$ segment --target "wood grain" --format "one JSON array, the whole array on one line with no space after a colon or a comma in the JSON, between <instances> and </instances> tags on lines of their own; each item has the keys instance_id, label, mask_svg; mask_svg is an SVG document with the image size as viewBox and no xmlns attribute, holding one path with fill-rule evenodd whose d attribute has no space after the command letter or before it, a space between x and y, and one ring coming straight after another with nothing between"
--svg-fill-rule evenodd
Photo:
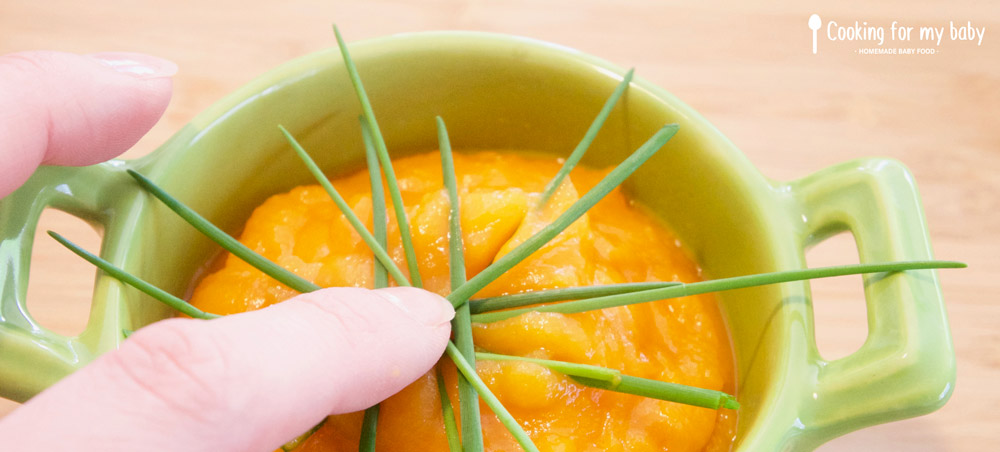
<instances>
[{"instance_id":1,"label":"wood grain","mask_svg":"<svg viewBox=\"0 0 1000 452\"><path fill-rule=\"evenodd\" d=\"M973 451L1000 441L1000 389L999 277L1000 165L1000 3L970 0L942 2L892 0L876 4L855 0L820 5L791 1L714 4L665 1L527 0L468 0L317 2L302 0L256 4L236 0L152 2L126 0L68 1L7 0L0 3L0 54L21 50L48 49L86 53L115 50L144 52L172 59L180 65L173 101L161 122L125 156L136 157L148 153L199 112L264 71L294 57L333 45L329 24L335 21L350 40L414 31L448 29L482 30L528 36L567 45L638 70L639 75L664 87L702 113L741 148L765 175L780 180L795 179L838 162L865 156L887 156L901 160L912 170L920 186L936 257L968 261L968 270L940 272L959 362L957 388L948 406L931 415L860 431L828 443L821 450ZM887 25L894 20L911 26L946 25L950 19L988 27L982 45L945 41L935 55L901 56L858 55L859 43L820 41L820 52L813 56L807 20L811 12L842 23L862 21ZM83 329L93 272L49 240L38 241L30 290L33 313L58 331L70 333ZM828 357L845 356L858 347L865 337L864 306L856 279L814 285L818 336L822 352ZM811 265L856 261L849 240L838 239L808 255ZM52 216L47 224L96 249L97 239L67 216ZM0 400L0 416L16 405Z\"/></svg>"}]
</instances>

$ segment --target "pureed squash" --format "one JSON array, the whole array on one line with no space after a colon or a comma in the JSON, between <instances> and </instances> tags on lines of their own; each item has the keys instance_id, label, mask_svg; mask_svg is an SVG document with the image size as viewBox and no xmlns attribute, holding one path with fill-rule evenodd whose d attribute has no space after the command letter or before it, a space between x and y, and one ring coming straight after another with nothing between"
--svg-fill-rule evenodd
<instances>
[{"instance_id":1,"label":"pureed squash","mask_svg":"<svg viewBox=\"0 0 1000 452\"><path fill-rule=\"evenodd\" d=\"M625 374L733 393L735 384L729 338L712 294L576 314L533 313L489 324L472 324L476 346L489 352L598 365L620 370ZM729 450L735 433L736 415L732 410L713 410L585 387L540 365L524 362L478 360L477 372L543 451L710 451ZM686 256L677 240L660 223L616 189L546 246L478 293L476 298L554 288L627 282L700 280L698 267ZM467 273L470 278L554 219L608 172L577 167L541 210L535 207L546 184L561 166L557 159L496 152L454 154ZM373 287L373 255L320 186L302 186L268 199L252 213L239 240L264 256L323 287L344 286ZM437 152L398 159L394 164L410 224L425 288L443 295L449 293L448 244L449 201L442 184L440 161ZM384 451L448 450L434 370L381 404L376 447ZM190 302L208 312L224 315L262 308L298 294L232 255L227 255L220 269L200 280ZM332 417L296 451L357 451L362 419L361 412ZM357 215L371 224L371 197L368 173L360 172L333 182ZM513 451L521 448L485 405L481 410L486 451ZM405 260L391 205L388 209L389 252L401 268ZM456 372L449 360L441 360L452 406L458 411Z\"/></svg>"}]
</instances>

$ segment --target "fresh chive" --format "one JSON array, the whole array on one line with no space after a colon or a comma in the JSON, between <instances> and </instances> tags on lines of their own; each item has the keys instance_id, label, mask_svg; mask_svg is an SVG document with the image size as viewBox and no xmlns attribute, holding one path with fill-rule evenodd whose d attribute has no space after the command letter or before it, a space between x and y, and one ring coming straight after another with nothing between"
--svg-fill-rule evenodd
<instances>
[{"instance_id":1,"label":"fresh chive","mask_svg":"<svg viewBox=\"0 0 1000 452\"><path fill-rule=\"evenodd\" d=\"M376 245L384 250L387 243L386 210L382 179L378 161L370 134L363 120L359 124L361 124L362 134L371 189L373 226L372 230ZM359 444L359 452L375 452L378 419L381 405L377 404L365 410ZM374 259L374 281L373 288L378 289L388 287L388 277L387 270L378 259Z\"/></svg>"},{"instance_id":2,"label":"fresh chive","mask_svg":"<svg viewBox=\"0 0 1000 452\"><path fill-rule=\"evenodd\" d=\"M449 341L445 353L453 360L459 372L467 378L483 400L491 409L500 421L508 430L526 452L538 452L538 449L521 426L506 409L495 395L489 389L476 372L475 368L470 365L453 342Z\"/></svg>"},{"instance_id":3,"label":"fresh chive","mask_svg":"<svg viewBox=\"0 0 1000 452\"><path fill-rule=\"evenodd\" d=\"M712 390L625 375L617 370L597 366L549 360L479 352L476 356L482 360L524 361L538 364L564 374L581 384L601 389L637 395L645 397L714 409L722 407L736 410L739 406L734 397L721 391Z\"/></svg>"},{"instance_id":4,"label":"fresh chive","mask_svg":"<svg viewBox=\"0 0 1000 452\"><path fill-rule=\"evenodd\" d=\"M133 333L134 335L134 331L129 329L122 329L122 334L125 339L129 338Z\"/></svg>"},{"instance_id":5,"label":"fresh chive","mask_svg":"<svg viewBox=\"0 0 1000 452\"><path fill-rule=\"evenodd\" d=\"M740 405L734 397L725 392L642 378L625 375L621 375L618 383L584 377L571 376L572 379L587 386L662 400L712 409L726 408L731 409L738 409Z\"/></svg>"},{"instance_id":6,"label":"fresh chive","mask_svg":"<svg viewBox=\"0 0 1000 452\"><path fill-rule=\"evenodd\" d=\"M362 119L360 123L365 151L367 167L369 175L371 189L373 225L372 232L378 246L385 250L387 246L387 228L386 209L382 178L376 153L372 143L370 133ZM374 288L383 288L388 287L388 281L387 268L376 259L374 269Z\"/></svg>"},{"instance_id":7,"label":"fresh chive","mask_svg":"<svg viewBox=\"0 0 1000 452\"><path fill-rule=\"evenodd\" d=\"M321 427L325 421L325 419L308 431L302 434L290 441L281 446L281 450L286 452L290 452L294 450L301 445Z\"/></svg>"},{"instance_id":8,"label":"fresh chive","mask_svg":"<svg viewBox=\"0 0 1000 452\"><path fill-rule=\"evenodd\" d=\"M359 444L359 452L371 452L375 451L376 445L377 431L377 427L380 410L380 404L377 404L364 411L362 426Z\"/></svg>"},{"instance_id":9,"label":"fresh chive","mask_svg":"<svg viewBox=\"0 0 1000 452\"><path fill-rule=\"evenodd\" d=\"M954 268L964 268L967 264L950 261L901 261L887 263L865 264L857 264L797 270L792 270L734 277L691 283L686 283L670 287L587 299L543 306L479 314L471 316L474 322L488 323L511 318L529 312L556 312L569 314L666 299L773 284L823 278L870 273L894 272L908 270Z\"/></svg>"},{"instance_id":10,"label":"fresh chive","mask_svg":"<svg viewBox=\"0 0 1000 452\"><path fill-rule=\"evenodd\" d=\"M89 252L57 233L49 230L48 234L65 247L113 277L145 293L155 299L180 312L193 318L204 319L213 319L221 316L204 312L184 300L177 297L135 276L99 257Z\"/></svg>"},{"instance_id":11,"label":"fresh chive","mask_svg":"<svg viewBox=\"0 0 1000 452\"><path fill-rule=\"evenodd\" d=\"M195 228L228 251L264 273L291 288L301 293L306 293L321 289L319 286L295 274L272 262L230 236L190 208L185 205L141 174L129 168L127 172L143 187Z\"/></svg>"},{"instance_id":12,"label":"fresh chive","mask_svg":"<svg viewBox=\"0 0 1000 452\"><path fill-rule=\"evenodd\" d=\"M384 248L378 244L374 236L368 230L318 166L299 143L283 126L279 125L279 128L297 154L303 161L309 170L331 198L350 224L372 251L376 258L400 286L410 286L409 282L401 271L395 264Z\"/></svg>"},{"instance_id":13,"label":"fresh chive","mask_svg":"<svg viewBox=\"0 0 1000 452\"><path fill-rule=\"evenodd\" d=\"M630 69L605 103L580 142L567 159L556 175L546 186L539 201L538 205L543 206L558 188L565 177L567 177L589 148L619 99L629 85L634 75L634 69Z\"/></svg>"},{"instance_id":14,"label":"fresh chive","mask_svg":"<svg viewBox=\"0 0 1000 452\"><path fill-rule=\"evenodd\" d=\"M625 283L591 286L573 287L541 290L523 293L478 299L471 299L468 304L472 314L520 307L549 302L582 299L668 287L679 285L679 282L641 282L637 283Z\"/></svg>"},{"instance_id":15,"label":"fresh chive","mask_svg":"<svg viewBox=\"0 0 1000 452\"><path fill-rule=\"evenodd\" d=\"M362 109L363 115L373 139L382 170L385 175L393 205L410 275L412 285L416 287L422 287L422 281L412 240L412 236L395 174L383 136L376 120L375 115L353 60L341 35L335 24L333 30L347 70Z\"/></svg>"},{"instance_id":16,"label":"fresh chive","mask_svg":"<svg viewBox=\"0 0 1000 452\"><path fill-rule=\"evenodd\" d=\"M476 353L477 358L481 360L502 361L522 361L537 364L567 375L577 377L584 377L596 380L611 382L616 382L620 381L622 375L620 371L593 365L582 364L550 360L481 352Z\"/></svg>"},{"instance_id":17,"label":"fresh chive","mask_svg":"<svg viewBox=\"0 0 1000 452\"><path fill-rule=\"evenodd\" d=\"M561 215L507 254L501 257L466 283L454 290L446 297L456 307L466 302L474 294L539 249L566 228L621 183L677 133L679 126L674 123L663 127L589 191L573 204Z\"/></svg>"},{"instance_id":18,"label":"fresh chive","mask_svg":"<svg viewBox=\"0 0 1000 452\"><path fill-rule=\"evenodd\" d=\"M464 257L464 246L461 227L460 202L457 187L457 179L454 164L453 154L446 126L441 117L436 117L436 121L441 159L443 181L449 200L450 207L449 214L449 259L450 281L452 287L458 287L466 282L466 277Z\"/></svg>"},{"instance_id":19,"label":"fresh chive","mask_svg":"<svg viewBox=\"0 0 1000 452\"><path fill-rule=\"evenodd\" d=\"M462 452L462 444L460 440L459 434L453 407L449 398L442 373L439 366L435 366L436 373L435 377L441 404L443 421L450 452Z\"/></svg>"},{"instance_id":20,"label":"fresh chive","mask_svg":"<svg viewBox=\"0 0 1000 452\"><path fill-rule=\"evenodd\" d=\"M449 254L450 284L452 288L459 287L465 283L464 245L462 236L456 175L450 141L444 121L440 116L436 120L442 169L443 183L447 192L450 206L449 215ZM458 384L461 422L462 428L462 443L466 451L480 451L484 449L478 394L465 377L459 374ZM475 350L472 333L469 307L465 305L457 308L452 324L455 343L469 364L475 368Z\"/></svg>"}]
</instances>

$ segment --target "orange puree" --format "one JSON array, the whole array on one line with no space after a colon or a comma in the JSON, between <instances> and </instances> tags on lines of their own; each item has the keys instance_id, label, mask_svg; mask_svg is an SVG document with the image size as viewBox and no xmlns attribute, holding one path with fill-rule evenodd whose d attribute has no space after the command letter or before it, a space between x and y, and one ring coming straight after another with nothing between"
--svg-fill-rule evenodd
<instances>
[{"instance_id":1,"label":"orange puree","mask_svg":"<svg viewBox=\"0 0 1000 452\"><path fill-rule=\"evenodd\" d=\"M713 297L705 295L577 314L533 313L491 324L473 324L475 345L491 352L592 364L618 369L630 375L733 392L733 374L728 337ZM478 361L477 371L543 451L674 451L729 450L735 428L735 414L583 387L539 365L521 362ZM476 296L489 296L560 287L642 281L698 281L700 272L661 223L634 205L617 189L554 240ZM539 193L559 168L557 159L485 152L455 155L467 273L471 277L553 219L608 172L577 168L542 210L534 209ZM254 211L240 240L270 259L321 286L372 286L372 255L320 186L303 186L272 197ZM394 161L426 289L448 294L448 200L443 187L437 152ZM376 444L381 451L447 451L447 445L433 371L382 404ZM293 297L295 293L230 255L221 269L200 281L191 302L207 311L223 315L256 309ZM309 451L357 451L362 413L333 417L298 450ZM333 182L359 217L371 223L371 202L367 171ZM521 449L488 408L481 405L486 451L515 451ZM391 207L388 226L390 254L404 271L406 267ZM454 366L443 360L446 381L455 411L459 410Z\"/></svg>"}]
</instances>

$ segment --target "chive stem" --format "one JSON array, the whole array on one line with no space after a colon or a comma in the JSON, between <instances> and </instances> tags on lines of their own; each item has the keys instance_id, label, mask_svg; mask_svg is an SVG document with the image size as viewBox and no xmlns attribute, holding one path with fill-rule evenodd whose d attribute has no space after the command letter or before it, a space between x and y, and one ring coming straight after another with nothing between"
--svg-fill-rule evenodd
<instances>
[{"instance_id":1,"label":"chive stem","mask_svg":"<svg viewBox=\"0 0 1000 452\"><path fill-rule=\"evenodd\" d=\"M354 212L318 166L301 145L283 126L279 125L279 128L289 142L295 152L305 164L314 177L324 189L354 229L371 250L378 261L386 268L398 285L403 286L410 286L409 282L383 247L378 244L373 236Z\"/></svg>"},{"instance_id":2,"label":"chive stem","mask_svg":"<svg viewBox=\"0 0 1000 452\"><path fill-rule=\"evenodd\" d=\"M564 178L568 176L589 148L612 111L620 97L624 94L634 75L634 69L630 69L605 103L580 142L567 159L554 178L546 185L538 205L543 206L560 185Z\"/></svg>"},{"instance_id":3,"label":"chive stem","mask_svg":"<svg viewBox=\"0 0 1000 452\"><path fill-rule=\"evenodd\" d=\"M387 224L385 200L379 163L366 126L363 120L360 122L371 189L372 209L372 234L376 245L384 250L387 243ZM375 452L378 420L380 412L380 403L366 409L364 413L359 444L359 452ZM374 281L372 286L376 289L388 287L388 275L387 268L377 259L373 259ZM370 246L374 254L376 248ZM393 262L393 267L398 269Z\"/></svg>"},{"instance_id":4,"label":"chive stem","mask_svg":"<svg viewBox=\"0 0 1000 452\"><path fill-rule=\"evenodd\" d=\"M452 288L459 287L466 282L464 255L464 246L461 227L460 204L452 150L446 126L441 117L436 117L443 181L449 200L449 256L450 284ZM462 430L462 444L467 452L480 451L484 449L478 394L465 377L460 374L458 380L460 411ZM475 350L472 333L469 307L465 305L457 308L452 324L452 329L456 345L470 365L475 369Z\"/></svg>"},{"instance_id":5,"label":"chive stem","mask_svg":"<svg viewBox=\"0 0 1000 452\"><path fill-rule=\"evenodd\" d=\"M639 282L637 283L626 283L539 290L530 292L469 300L468 304L472 314L526 306L557 301L574 300L654 289L679 285L679 282Z\"/></svg>"},{"instance_id":6,"label":"chive stem","mask_svg":"<svg viewBox=\"0 0 1000 452\"><path fill-rule=\"evenodd\" d=\"M321 289L319 286L295 274L272 262L227 234L219 228L169 194L146 177L131 169L126 171L145 189L152 194L191 225L225 249L259 270L300 293L306 293Z\"/></svg>"},{"instance_id":7,"label":"chive stem","mask_svg":"<svg viewBox=\"0 0 1000 452\"><path fill-rule=\"evenodd\" d=\"M506 409L499 400L486 385L478 375L475 369L465 359L455 344L449 340L446 349L446 353L456 365L459 372L466 377L482 399L491 409L500 421L508 430L526 452L538 452L538 449L521 426Z\"/></svg>"},{"instance_id":8,"label":"chive stem","mask_svg":"<svg viewBox=\"0 0 1000 452\"><path fill-rule=\"evenodd\" d=\"M212 319L220 317L219 315L207 313L195 307L186 301L171 294L135 276L99 257L85 250L56 232L48 231L48 234L61 244L79 256L118 280L139 290L168 306L192 318L205 319Z\"/></svg>"},{"instance_id":9,"label":"chive stem","mask_svg":"<svg viewBox=\"0 0 1000 452\"><path fill-rule=\"evenodd\" d=\"M324 424L325 420L319 423L308 431L302 434L281 446L281 450L285 452L290 452L294 450L300 446L311 436Z\"/></svg>"},{"instance_id":10,"label":"chive stem","mask_svg":"<svg viewBox=\"0 0 1000 452\"><path fill-rule=\"evenodd\" d=\"M620 371L599 366L558 361L482 352L476 352L477 359L495 361L522 361L540 365L555 371L568 375L578 377L584 377L596 380L611 382L619 382L622 375Z\"/></svg>"},{"instance_id":11,"label":"chive stem","mask_svg":"<svg viewBox=\"0 0 1000 452\"><path fill-rule=\"evenodd\" d=\"M441 404L442 416L450 452L462 452L462 444L460 440L459 434L453 407L449 398L445 384L443 375L439 366L435 366L435 378Z\"/></svg>"},{"instance_id":12,"label":"chive stem","mask_svg":"<svg viewBox=\"0 0 1000 452\"><path fill-rule=\"evenodd\" d=\"M362 120L361 124L362 134L371 189L373 227L372 232L376 245L385 250L387 243L387 226L386 209L382 178L376 153L371 141L371 136ZM377 258L374 263L374 289L388 287L388 281L387 268Z\"/></svg>"},{"instance_id":13,"label":"chive stem","mask_svg":"<svg viewBox=\"0 0 1000 452\"><path fill-rule=\"evenodd\" d=\"M528 238L513 250L501 257L463 285L454 290L446 298L455 306L459 306L467 301L474 294L509 270L550 241L620 184L677 133L679 126L675 124L669 124L658 130L651 138L620 164L595 186L572 205L561 215L534 235Z\"/></svg>"},{"instance_id":14,"label":"chive stem","mask_svg":"<svg viewBox=\"0 0 1000 452\"><path fill-rule=\"evenodd\" d=\"M721 391L712 390L673 383L625 375L621 375L618 383L578 376L571 376L572 379L584 385L596 388L631 394L640 396L712 409L726 408L731 409L738 409L740 405L734 397Z\"/></svg>"},{"instance_id":15,"label":"chive stem","mask_svg":"<svg viewBox=\"0 0 1000 452\"><path fill-rule=\"evenodd\" d=\"M450 207L449 212L449 259L450 281L452 287L458 287L466 282L466 275L464 257L464 246L461 227L460 202L457 187L457 181L452 150L446 126L442 118L438 116L436 120L442 169L443 184L447 193Z\"/></svg>"},{"instance_id":16,"label":"chive stem","mask_svg":"<svg viewBox=\"0 0 1000 452\"><path fill-rule=\"evenodd\" d=\"M566 314L583 312L666 299L773 284L831 277L870 273L895 272L909 270L953 268L964 268L967 264L950 261L901 261L897 262L866 264L857 264L775 272L741 276L691 283L686 283L670 287L587 299L543 306L485 313L471 316L474 322L488 323L515 317L528 312L557 312Z\"/></svg>"},{"instance_id":17,"label":"chive stem","mask_svg":"<svg viewBox=\"0 0 1000 452\"><path fill-rule=\"evenodd\" d=\"M341 35L335 24L333 30L347 70L362 109L363 115L374 143L381 166L387 182L403 246L412 285L416 287L422 287L422 281L413 244L411 232L397 180L382 133L376 120L375 115L353 60Z\"/></svg>"},{"instance_id":18,"label":"chive stem","mask_svg":"<svg viewBox=\"0 0 1000 452\"><path fill-rule=\"evenodd\" d=\"M377 404L364 411L362 422L362 426L359 444L359 452L374 452L376 449L376 444L378 419L380 411L380 404Z\"/></svg>"}]
</instances>

